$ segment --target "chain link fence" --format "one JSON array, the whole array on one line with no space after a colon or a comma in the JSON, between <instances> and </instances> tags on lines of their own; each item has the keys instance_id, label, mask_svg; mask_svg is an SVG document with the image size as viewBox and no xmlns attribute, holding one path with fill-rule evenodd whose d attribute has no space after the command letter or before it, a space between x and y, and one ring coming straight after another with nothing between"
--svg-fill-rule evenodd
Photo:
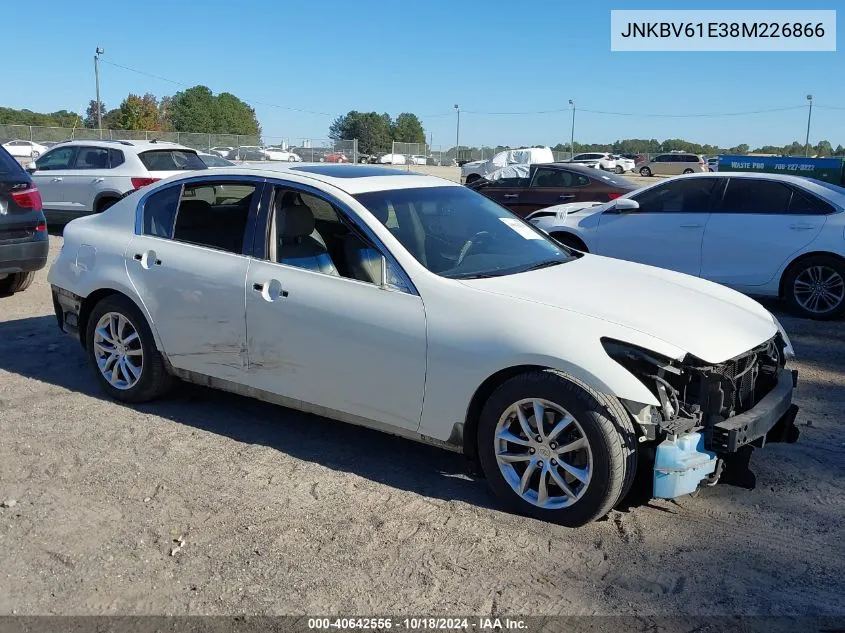
<instances>
[{"instance_id":1,"label":"chain link fence","mask_svg":"<svg viewBox=\"0 0 845 633\"><path fill-rule=\"evenodd\" d=\"M56 143L72 140L153 140L177 143L204 152L210 152L232 160L254 161L353 162L358 162L359 156L357 139L343 140L278 137L251 135L104 129L51 127L16 125L0 125L0 144L12 143L6 148L18 158L36 158Z\"/></svg>"}]
</instances>

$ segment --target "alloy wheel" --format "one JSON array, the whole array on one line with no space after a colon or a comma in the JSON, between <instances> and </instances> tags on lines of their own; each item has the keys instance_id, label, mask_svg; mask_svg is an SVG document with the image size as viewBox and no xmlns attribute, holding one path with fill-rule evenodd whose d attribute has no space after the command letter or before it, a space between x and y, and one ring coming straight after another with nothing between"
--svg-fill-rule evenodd
<instances>
[{"instance_id":1,"label":"alloy wheel","mask_svg":"<svg viewBox=\"0 0 845 633\"><path fill-rule=\"evenodd\" d=\"M839 307L845 299L845 281L838 271L828 266L822 265L814 265L806 268L797 275L793 283L793 291L796 302L806 311L813 314L824 314L832 311Z\"/></svg>"},{"instance_id":2,"label":"alloy wheel","mask_svg":"<svg viewBox=\"0 0 845 633\"><path fill-rule=\"evenodd\" d=\"M127 390L136 385L143 371L143 350L140 337L136 328L124 315L117 312L107 312L99 320L94 331L93 348L94 356L99 370L105 379L116 389Z\"/></svg>"},{"instance_id":3,"label":"alloy wheel","mask_svg":"<svg viewBox=\"0 0 845 633\"><path fill-rule=\"evenodd\" d=\"M560 406L547 400L533 398L518 401L507 408L499 419L494 436L494 452L501 474L512 490L526 502L543 509L554 510L571 506L583 496L589 485L593 470L593 458L589 443L583 429L573 416Z\"/></svg>"}]
</instances>

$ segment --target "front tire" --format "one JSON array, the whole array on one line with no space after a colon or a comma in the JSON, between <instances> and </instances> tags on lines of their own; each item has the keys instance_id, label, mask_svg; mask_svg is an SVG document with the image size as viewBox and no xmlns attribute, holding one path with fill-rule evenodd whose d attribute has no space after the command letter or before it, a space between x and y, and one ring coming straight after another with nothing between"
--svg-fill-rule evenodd
<instances>
[{"instance_id":1,"label":"front tire","mask_svg":"<svg viewBox=\"0 0 845 633\"><path fill-rule=\"evenodd\" d=\"M826 255L818 255L806 259L791 268L784 279L784 295L790 310L798 316L819 320L832 320L845 316L845 263L834 257Z\"/></svg>"},{"instance_id":2,"label":"front tire","mask_svg":"<svg viewBox=\"0 0 845 633\"><path fill-rule=\"evenodd\" d=\"M129 403L140 403L155 399L167 392L173 380L168 373L162 356L156 348L152 332L143 315L131 300L121 295L110 295L101 300L92 310L88 318L85 336L86 347L90 363L97 379L104 391L114 399Z\"/></svg>"},{"instance_id":3,"label":"front tire","mask_svg":"<svg viewBox=\"0 0 845 633\"><path fill-rule=\"evenodd\" d=\"M691 169L685 169L683 172L683 174L689 174L693 173L693 170Z\"/></svg>"},{"instance_id":4,"label":"front tire","mask_svg":"<svg viewBox=\"0 0 845 633\"><path fill-rule=\"evenodd\" d=\"M494 492L508 505L519 513L572 527L578 527L604 516L628 491L636 471L636 436L630 418L616 399L599 393L574 379L554 370L539 370L517 376L503 383L491 396L482 411L478 429L478 450L481 466Z\"/></svg>"},{"instance_id":5,"label":"front tire","mask_svg":"<svg viewBox=\"0 0 845 633\"><path fill-rule=\"evenodd\" d=\"M650 177L653 175L652 174L651 170L647 167L642 167L639 171L640 175L644 177Z\"/></svg>"},{"instance_id":6,"label":"front tire","mask_svg":"<svg viewBox=\"0 0 845 633\"><path fill-rule=\"evenodd\" d=\"M617 165L614 170L616 174L620 175L624 173L624 171L625 171L623 167Z\"/></svg>"}]
</instances>

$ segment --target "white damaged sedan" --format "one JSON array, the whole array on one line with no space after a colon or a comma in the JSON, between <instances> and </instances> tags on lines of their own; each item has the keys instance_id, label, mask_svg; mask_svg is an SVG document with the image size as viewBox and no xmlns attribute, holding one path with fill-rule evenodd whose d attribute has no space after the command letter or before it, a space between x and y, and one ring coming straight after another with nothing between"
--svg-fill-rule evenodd
<instances>
[{"instance_id":1,"label":"white damaged sedan","mask_svg":"<svg viewBox=\"0 0 845 633\"><path fill-rule=\"evenodd\" d=\"M115 400L136 403L162 396L176 377L463 452L480 465L493 490L514 510L574 527L604 516L629 491L638 463L653 469L653 495L668 498L692 492L703 482L712 484L754 445L796 439L792 398L796 375L786 367L792 352L787 336L771 313L744 295L692 276L569 250L486 197L442 179L376 167L330 165L227 168L164 180L132 194L100 215L73 220L64 231L64 246L49 274L58 326L81 341L100 386Z\"/></svg>"}]
</instances>

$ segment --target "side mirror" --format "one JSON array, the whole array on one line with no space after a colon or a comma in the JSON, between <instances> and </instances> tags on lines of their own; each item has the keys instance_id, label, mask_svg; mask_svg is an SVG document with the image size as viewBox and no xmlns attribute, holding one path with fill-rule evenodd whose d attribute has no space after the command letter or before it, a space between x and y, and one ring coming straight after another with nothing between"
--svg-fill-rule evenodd
<instances>
[{"instance_id":1,"label":"side mirror","mask_svg":"<svg viewBox=\"0 0 845 633\"><path fill-rule=\"evenodd\" d=\"M614 213L627 213L639 210L640 206L638 202L629 198L618 198L611 208Z\"/></svg>"},{"instance_id":2,"label":"side mirror","mask_svg":"<svg viewBox=\"0 0 845 633\"><path fill-rule=\"evenodd\" d=\"M34 162L30 162L25 166L25 170L30 174L34 173L37 169L36 163Z\"/></svg>"}]
</instances>

